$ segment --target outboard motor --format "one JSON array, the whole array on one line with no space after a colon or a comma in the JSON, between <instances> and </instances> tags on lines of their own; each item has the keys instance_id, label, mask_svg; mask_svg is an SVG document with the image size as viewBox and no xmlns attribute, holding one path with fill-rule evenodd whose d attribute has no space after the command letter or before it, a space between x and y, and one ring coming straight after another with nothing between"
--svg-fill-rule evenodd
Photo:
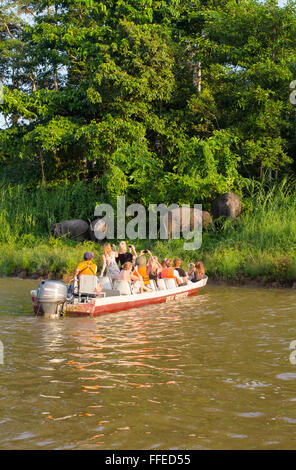
<instances>
[{"instance_id":1,"label":"outboard motor","mask_svg":"<svg viewBox=\"0 0 296 470\"><path fill-rule=\"evenodd\" d=\"M45 316L53 318L62 315L64 303L66 302L67 298L67 288L66 284L60 281L50 280L45 280L40 283L37 293L37 301L39 305L40 311Z\"/></svg>"}]
</instances>

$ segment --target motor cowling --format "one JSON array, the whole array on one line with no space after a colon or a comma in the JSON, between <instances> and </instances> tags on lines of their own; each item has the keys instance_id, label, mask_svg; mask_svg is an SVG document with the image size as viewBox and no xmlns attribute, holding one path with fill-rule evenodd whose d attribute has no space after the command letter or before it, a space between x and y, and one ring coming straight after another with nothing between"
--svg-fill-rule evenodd
<instances>
[{"instance_id":1,"label":"motor cowling","mask_svg":"<svg viewBox=\"0 0 296 470\"><path fill-rule=\"evenodd\" d=\"M63 310L63 306L67 299L67 295L68 291L66 284L61 281L49 280L45 280L40 283L37 293L37 301L39 305L40 309L40 313L46 315L44 316L53 317L61 315Z\"/></svg>"}]
</instances>

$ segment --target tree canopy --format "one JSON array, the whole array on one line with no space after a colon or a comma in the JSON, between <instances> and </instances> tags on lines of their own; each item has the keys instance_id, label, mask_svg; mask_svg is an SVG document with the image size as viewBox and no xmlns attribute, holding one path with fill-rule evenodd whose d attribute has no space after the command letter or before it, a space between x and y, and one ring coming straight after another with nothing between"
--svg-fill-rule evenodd
<instances>
[{"instance_id":1,"label":"tree canopy","mask_svg":"<svg viewBox=\"0 0 296 470\"><path fill-rule=\"evenodd\" d=\"M11 2L0 0L0 78L4 84L4 104L0 105L6 124L0 135L0 172L12 181L22 181L36 186L84 180L94 182L107 198L125 194L129 200L146 203L157 202L196 203L211 199L218 193L237 189L245 178L260 178L267 169L273 176L295 170L295 109L289 101L289 84L296 76L296 54L294 45L296 34L296 2L291 1L281 9L275 0L237 0L18 0Z\"/></svg>"}]
</instances>

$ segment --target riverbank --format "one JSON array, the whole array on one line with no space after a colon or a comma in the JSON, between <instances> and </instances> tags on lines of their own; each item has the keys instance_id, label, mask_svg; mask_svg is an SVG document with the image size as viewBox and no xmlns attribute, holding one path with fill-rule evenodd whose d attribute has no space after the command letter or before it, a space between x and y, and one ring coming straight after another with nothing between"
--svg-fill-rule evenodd
<instances>
[{"instance_id":1,"label":"riverbank","mask_svg":"<svg viewBox=\"0 0 296 470\"><path fill-rule=\"evenodd\" d=\"M296 282L289 281L285 282L270 281L262 279L253 279L245 278L234 280L230 280L220 279L209 277L207 284L207 286L220 287L229 287L263 289L271 289L292 290L296 290ZM14 274L7 277L11 279L22 280L33 280L40 281L46 279L58 279L63 281L67 283L70 278L70 274L65 274L62 276L56 276L52 273L46 274L43 275L42 271L37 271L29 276L26 271L19 270Z\"/></svg>"},{"instance_id":2,"label":"riverbank","mask_svg":"<svg viewBox=\"0 0 296 470\"><path fill-rule=\"evenodd\" d=\"M183 268L187 268L188 263L199 259L203 261L210 280L209 284L281 288L291 288L296 286L296 259L294 250L274 251L267 249L263 251L254 244L235 241L225 237L220 233L204 233L202 247L196 251L183 251L184 240L158 241L154 242L144 241L135 243L137 251L148 248L161 260L165 257L175 258L180 257L183 263ZM21 278L42 279L47 278L68 280L77 265L82 260L84 251L93 251L99 272L102 265L103 244L98 244L91 242L77 243L69 240L45 238L29 244L1 244L0 249L0 276L12 276Z\"/></svg>"}]
</instances>

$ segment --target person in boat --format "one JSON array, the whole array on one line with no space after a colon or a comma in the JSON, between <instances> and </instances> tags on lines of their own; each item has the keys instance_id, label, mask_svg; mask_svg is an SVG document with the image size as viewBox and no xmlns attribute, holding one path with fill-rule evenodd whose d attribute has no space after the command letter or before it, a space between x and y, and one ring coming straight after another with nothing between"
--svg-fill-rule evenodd
<instances>
[{"instance_id":1,"label":"person in boat","mask_svg":"<svg viewBox=\"0 0 296 470\"><path fill-rule=\"evenodd\" d=\"M161 269L158 274L158 278L165 278L166 276L167 270L167 266L166 262L167 260L166 258L159 264L161 265Z\"/></svg>"},{"instance_id":2,"label":"person in boat","mask_svg":"<svg viewBox=\"0 0 296 470\"><path fill-rule=\"evenodd\" d=\"M103 265L100 276L101 277L103 276L106 268L107 268L106 275L106 276L111 278L113 279L117 279L120 272L120 270L116 261L117 256L118 258L118 254L116 251L112 251L112 249L110 243L105 243L104 246L104 252L102 256L103 260Z\"/></svg>"},{"instance_id":3,"label":"person in boat","mask_svg":"<svg viewBox=\"0 0 296 470\"><path fill-rule=\"evenodd\" d=\"M91 275L96 276L97 270L97 265L93 262L94 254L91 252L85 252L84 255L84 261L80 262L76 268L75 272L73 276L69 281L69 284L74 281L75 278L78 278L78 283L80 275ZM100 282L98 281L96 290L98 294L102 289L102 286Z\"/></svg>"},{"instance_id":4,"label":"person in boat","mask_svg":"<svg viewBox=\"0 0 296 470\"><path fill-rule=\"evenodd\" d=\"M143 293L143 291L147 291L151 290L146 287L145 286L142 278L136 269L133 270L133 266L131 262L125 262L123 265L121 270L118 276L118 280L123 280L129 282L131 285L133 294L138 293L138 292Z\"/></svg>"},{"instance_id":5,"label":"person in boat","mask_svg":"<svg viewBox=\"0 0 296 470\"><path fill-rule=\"evenodd\" d=\"M151 257L152 257L152 253L148 250L142 250L136 260L135 264L136 264L135 268L143 279L144 285L146 285L150 284L149 270L147 268L147 260L145 254L147 254Z\"/></svg>"},{"instance_id":6,"label":"person in boat","mask_svg":"<svg viewBox=\"0 0 296 470\"><path fill-rule=\"evenodd\" d=\"M161 263L162 269L161 274L161 278L171 278L175 279L178 285L179 286L183 284L183 281L182 281L178 271L172 266L172 260L168 258L168 259L163 260L162 265Z\"/></svg>"},{"instance_id":7,"label":"person in boat","mask_svg":"<svg viewBox=\"0 0 296 470\"><path fill-rule=\"evenodd\" d=\"M185 285L184 284L178 271L179 270L176 270L171 259L169 258L166 263L167 263L167 269L168 267L167 276L168 278L172 278L176 279L178 286L183 285Z\"/></svg>"},{"instance_id":8,"label":"person in boat","mask_svg":"<svg viewBox=\"0 0 296 470\"><path fill-rule=\"evenodd\" d=\"M189 263L188 266L187 275L190 280L192 279L195 267L195 263Z\"/></svg>"},{"instance_id":9,"label":"person in boat","mask_svg":"<svg viewBox=\"0 0 296 470\"><path fill-rule=\"evenodd\" d=\"M137 253L134 245L129 245L129 251L127 251L127 246L125 241L121 241L119 244L119 251L116 257L117 264L121 263L120 264L121 269L125 262L129 262L133 263L137 257Z\"/></svg>"},{"instance_id":10,"label":"person in boat","mask_svg":"<svg viewBox=\"0 0 296 470\"><path fill-rule=\"evenodd\" d=\"M183 279L183 284L181 285L185 285L188 284L188 280L186 272L182 269L181 264L182 266L182 260L179 258L175 258L174 263L174 270L177 271L181 279L182 277Z\"/></svg>"},{"instance_id":11,"label":"person in boat","mask_svg":"<svg viewBox=\"0 0 296 470\"><path fill-rule=\"evenodd\" d=\"M155 256L150 256L149 260L147 265L146 272L149 276L149 279L153 280L156 282L158 278L158 277L162 270L162 266L161 265L158 261L158 258Z\"/></svg>"},{"instance_id":12,"label":"person in boat","mask_svg":"<svg viewBox=\"0 0 296 470\"><path fill-rule=\"evenodd\" d=\"M182 262L180 258L175 258L174 263L174 269L179 272L180 277L184 278L188 277L187 276L186 272L182 268Z\"/></svg>"},{"instance_id":13,"label":"person in boat","mask_svg":"<svg viewBox=\"0 0 296 470\"><path fill-rule=\"evenodd\" d=\"M78 278L80 274L95 275L96 275L97 271L97 265L93 262L94 254L90 252L85 252L84 255L84 261L80 262L77 266L75 272L73 276L69 281L69 285L78 275Z\"/></svg>"},{"instance_id":14,"label":"person in boat","mask_svg":"<svg viewBox=\"0 0 296 470\"><path fill-rule=\"evenodd\" d=\"M194 266L191 273L190 274L191 282L197 282L204 278L205 273L205 269L203 264L202 261L197 261Z\"/></svg>"}]
</instances>

